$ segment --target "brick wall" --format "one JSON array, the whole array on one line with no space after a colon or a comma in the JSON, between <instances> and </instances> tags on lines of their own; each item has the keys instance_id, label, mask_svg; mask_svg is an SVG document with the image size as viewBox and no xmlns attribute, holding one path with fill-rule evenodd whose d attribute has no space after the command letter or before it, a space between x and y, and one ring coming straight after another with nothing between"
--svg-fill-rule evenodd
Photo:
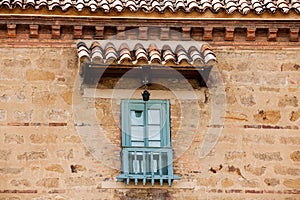
<instances>
[{"instance_id":1,"label":"brick wall","mask_svg":"<svg viewBox=\"0 0 300 200\"><path fill-rule=\"evenodd\" d=\"M180 175L181 180L173 182L173 187L155 185L154 187L115 182L119 167L108 165L112 163L119 163L120 128L119 107L120 101L110 99L109 79L105 83L106 87L98 87L96 97L86 94L83 88L77 87L81 80L76 78L78 66L75 48L39 48L0 48L0 179L0 199L257 199L297 199L300 193L300 142L299 129L300 113L299 104L300 94L299 90L300 80L300 50L243 50L221 49L216 51L219 62L215 67L216 71L211 74L213 83L216 72L221 73L226 93L226 110L223 124L211 124L212 110L222 96L211 89L195 88L196 98L179 101L172 92L153 87L151 98L171 99L172 140L176 159L174 163L174 172ZM100 150L110 149L103 143L95 150L80 130L91 130L94 118L101 129L85 134L96 137L99 132L116 148L109 154L113 161L103 160L103 154L95 155ZM200 157L203 140L214 141L219 140L207 156ZM207 130L221 128L221 135L207 135ZM183 84L178 80L164 80L163 84ZM199 124L188 123L195 116L200 117ZM82 110L90 110L93 116L87 116ZM139 90L132 97L140 98ZM199 112L195 112L194 108L199 108Z\"/></svg>"}]
</instances>

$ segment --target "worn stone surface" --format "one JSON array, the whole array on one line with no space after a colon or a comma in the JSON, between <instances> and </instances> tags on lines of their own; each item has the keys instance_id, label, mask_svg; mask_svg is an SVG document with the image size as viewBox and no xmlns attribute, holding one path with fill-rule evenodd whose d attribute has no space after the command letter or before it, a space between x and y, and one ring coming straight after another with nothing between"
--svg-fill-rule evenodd
<instances>
[{"instance_id":1,"label":"worn stone surface","mask_svg":"<svg viewBox=\"0 0 300 200\"><path fill-rule=\"evenodd\" d=\"M260 176L264 174L266 170L266 167L265 166L257 167L253 166L249 164L245 166L244 167L245 171L247 171L257 176Z\"/></svg>"},{"instance_id":2,"label":"worn stone surface","mask_svg":"<svg viewBox=\"0 0 300 200\"><path fill-rule=\"evenodd\" d=\"M9 150L4 150L0 149L0 160L8 160L11 154L11 151Z\"/></svg>"},{"instance_id":3,"label":"worn stone surface","mask_svg":"<svg viewBox=\"0 0 300 200\"><path fill-rule=\"evenodd\" d=\"M21 186L22 188L22 186L26 187L30 187L31 185L30 181L26 179L13 179L10 183L10 185L18 187Z\"/></svg>"},{"instance_id":4,"label":"worn stone surface","mask_svg":"<svg viewBox=\"0 0 300 200\"><path fill-rule=\"evenodd\" d=\"M287 187L289 188L300 189L300 178L296 179L289 179L284 181L283 184Z\"/></svg>"},{"instance_id":5,"label":"worn stone surface","mask_svg":"<svg viewBox=\"0 0 300 200\"><path fill-rule=\"evenodd\" d=\"M13 168L10 167L6 168L0 168L0 173L5 174L18 174L24 171L24 168Z\"/></svg>"},{"instance_id":6,"label":"worn stone surface","mask_svg":"<svg viewBox=\"0 0 300 200\"><path fill-rule=\"evenodd\" d=\"M268 110L269 111L260 110L257 115L256 113L254 116L254 120L259 123L265 123L276 124L281 118L281 116L280 111Z\"/></svg>"},{"instance_id":7,"label":"worn stone surface","mask_svg":"<svg viewBox=\"0 0 300 200\"><path fill-rule=\"evenodd\" d=\"M276 174L285 175L299 176L300 174L300 168L289 167L285 166L278 165L274 166L274 171Z\"/></svg>"},{"instance_id":8,"label":"worn stone surface","mask_svg":"<svg viewBox=\"0 0 300 200\"><path fill-rule=\"evenodd\" d=\"M54 164L50 165L44 168L48 171L51 171L60 173L64 173L64 170L62 166L58 164Z\"/></svg>"},{"instance_id":9,"label":"worn stone surface","mask_svg":"<svg viewBox=\"0 0 300 200\"><path fill-rule=\"evenodd\" d=\"M44 152L38 152L32 151L30 152L26 152L17 156L18 159L21 160L36 160L43 159L47 158L47 154Z\"/></svg>"},{"instance_id":10,"label":"worn stone surface","mask_svg":"<svg viewBox=\"0 0 300 200\"><path fill-rule=\"evenodd\" d=\"M212 75L211 82L224 83L224 91L217 90L222 84L204 89L199 87L197 81L191 80L186 83L180 79L153 79L154 83L149 88L151 99L170 99L171 137L175 159L173 163L174 171L182 179L174 181L170 188L166 183L161 187L157 181L153 187L148 181L144 187L140 181L136 186L132 180L129 185L116 181L121 167L107 165L106 160L114 159L119 165L121 161L120 153L121 137L120 99L115 97L123 93L110 93L114 88L135 90L141 86L140 79L131 78L127 80L107 77L103 78L97 86L95 94L85 96L82 103L79 99L84 92L84 88L75 88L74 80L78 72L77 48L35 48L31 48L0 48L0 134L0 189L0 199L125 199L232 199L298 199L300 171L299 164L300 126L298 122L300 117L299 104L299 67L300 53L298 49L254 50L227 49L217 48L216 52L219 61L213 69L217 69ZM199 99L179 100L187 96L177 97L172 93L171 88L176 88L183 92L189 83ZM105 142L100 145L96 139L92 140L97 146L91 149L86 143L86 138L99 135L105 132L102 137ZM200 158L201 150L211 146L211 152ZM76 110L76 106L89 111L89 115L82 115L82 110ZM132 95L133 99L141 99L140 91L136 90L137 95ZM117 151L106 151L112 143ZM77 130L87 128L84 137ZM223 105L225 115L218 120ZM82 121L75 120L75 114L82 116ZM195 103L199 111L199 120L196 115ZM68 38L68 33L63 32L61 37ZM187 135L191 135L191 140L187 141ZM10 53L14 58L6 57ZM194 125L195 117L198 123Z\"/></svg>"},{"instance_id":11,"label":"worn stone surface","mask_svg":"<svg viewBox=\"0 0 300 200\"><path fill-rule=\"evenodd\" d=\"M4 136L4 143L8 143L23 144L24 142L24 137L25 136L16 134L8 133L10 134L5 133Z\"/></svg>"},{"instance_id":12,"label":"worn stone surface","mask_svg":"<svg viewBox=\"0 0 300 200\"><path fill-rule=\"evenodd\" d=\"M290 156L291 160L298 162L300 162L300 151L295 151L291 153Z\"/></svg>"},{"instance_id":13,"label":"worn stone surface","mask_svg":"<svg viewBox=\"0 0 300 200\"><path fill-rule=\"evenodd\" d=\"M57 143L57 140L58 136L54 134L46 134L48 135L42 134L31 134L30 137L29 136L31 142L34 143L38 144L45 143Z\"/></svg>"},{"instance_id":14,"label":"worn stone surface","mask_svg":"<svg viewBox=\"0 0 300 200\"><path fill-rule=\"evenodd\" d=\"M229 152L225 153L225 159L227 160L242 159L246 157L246 152L240 152L232 151L234 152Z\"/></svg>"},{"instance_id":15,"label":"worn stone surface","mask_svg":"<svg viewBox=\"0 0 300 200\"><path fill-rule=\"evenodd\" d=\"M2 109L0 109L0 121L5 121L7 117L7 111Z\"/></svg>"},{"instance_id":16,"label":"worn stone surface","mask_svg":"<svg viewBox=\"0 0 300 200\"><path fill-rule=\"evenodd\" d=\"M54 104L56 100L56 96L52 94L48 91L36 91L38 92L34 92L34 94L32 96L32 102L37 105L43 106L47 106L54 105Z\"/></svg>"},{"instance_id":17,"label":"worn stone surface","mask_svg":"<svg viewBox=\"0 0 300 200\"><path fill-rule=\"evenodd\" d=\"M95 182L94 178L90 177L71 177L66 179L65 178L65 183L69 186L90 186L95 184Z\"/></svg>"},{"instance_id":18,"label":"worn stone surface","mask_svg":"<svg viewBox=\"0 0 300 200\"><path fill-rule=\"evenodd\" d=\"M300 117L300 110L296 110L298 111L292 111L290 115L290 121L295 122L293 121L297 121Z\"/></svg>"},{"instance_id":19,"label":"worn stone surface","mask_svg":"<svg viewBox=\"0 0 300 200\"><path fill-rule=\"evenodd\" d=\"M265 180L264 178L264 183L265 181L266 185L271 186L275 186L280 184L280 180L275 178L266 178Z\"/></svg>"},{"instance_id":20,"label":"worn stone surface","mask_svg":"<svg viewBox=\"0 0 300 200\"><path fill-rule=\"evenodd\" d=\"M59 184L59 178L44 178L40 180L39 180L36 182L37 186L42 186L48 188L58 188Z\"/></svg>"},{"instance_id":21,"label":"worn stone surface","mask_svg":"<svg viewBox=\"0 0 300 200\"><path fill-rule=\"evenodd\" d=\"M255 153L253 154L255 158L260 159L258 160L271 161L280 161L284 159L281 157L281 153L279 152L267 152L265 153Z\"/></svg>"},{"instance_id":22,"label":"worn stone surface","mask_svg":"<svg viewBox=\"0 0 300 200\"><path fill-rule=\"evenodd\" d=\"M280 107L284 107L288 106L297 107L298 105L298 98L295 96L290 96L286 95L282 97L279 100L278 106Z\"/></svg>"},{"instance_id":23,"label":"worn stone surface","mask_svg":"<svg viewBox=\"0 0 300 200\"><path fill-rule=\"evenodd\" d=\"M234 183L231 179L227 178L226 178L221 181L222 187L226 188L229 187L233 186L234 184Z\"/></svg>"},{"instance_id":24,"label":"worn stone surface","mask_svg":"<svg viewBox=\"0 0 300 200\"><path fill-rule=\"evenodd\" d=\"M53 81L55 78L55 74L51 72L47 71L39 70L29 69L31 70L27 70L26 75L27 80L30 81Z\"/></svg>"}]
</instances>

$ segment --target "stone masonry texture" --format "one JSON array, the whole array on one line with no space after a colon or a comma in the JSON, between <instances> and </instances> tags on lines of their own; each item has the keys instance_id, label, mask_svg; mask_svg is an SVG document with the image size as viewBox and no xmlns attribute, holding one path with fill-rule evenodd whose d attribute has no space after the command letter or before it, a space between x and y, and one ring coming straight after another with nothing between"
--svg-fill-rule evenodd
<instances>
[{"instance_id":1,"label":"stone masonry texture","mask_svg":"<svg viewBox=\"0 0 300 200\"><path fill-rule=\"evenodd\" d=\"M117 182L116 178L120 171L119 167L107 165L103 158L114 158L119 166L121 162L119 152L107 152L99 158L94 154L99 150L91 148L77 131L92 125L94 118L101 129L97 130L109 144L119 148L121 143L120 122L120 101L102 95L113 88L114 82L106 79L97 87L101 96L94 98L83 95L78 74L79 69L76 48L47 47L13 48L0 48L0 200L13 200L30 199L34 200L101 199L217 199L276 199L297 200L300 195L300 88L300 68L300 49L256 50L221 49L216 50L218 62L214 67L221 76L224 87L224 95L215 98L212 88L194 88L201 96L196 100L183 100L171 99L171 122L172 142L174 150L174 173L179 175L181 179L174 181L170 188L166 183L161 187L157 182L154 186L130 183L128 186L121 182ZM212 107L224 103L219 101L224 96L226 106L222 124L210 124L213 114ZM76 116L80 110L73 109L78 100L78 94L83 100L82 109L89 110L90 116ZM215 145L206 156L201 157L200 153L204 139ZM153 85L151 90L167 94L155 97L159 99L167 99L172 96L165 88ZM208 130L221 126L221 134L206 137ZM195 115L194 105L199 109L199 124L194 124L190 121ZM182 86L181 80L161 80L169 84ZM104 146L97 146L101 150L109 149Z\"/></svg>"}]
</instances>

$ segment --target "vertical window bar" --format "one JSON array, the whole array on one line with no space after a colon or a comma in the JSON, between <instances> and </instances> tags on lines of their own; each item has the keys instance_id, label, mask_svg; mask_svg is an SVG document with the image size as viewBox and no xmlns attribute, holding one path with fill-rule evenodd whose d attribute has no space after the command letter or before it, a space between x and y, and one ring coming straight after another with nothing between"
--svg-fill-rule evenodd
<instances>
[{"instance_id":1,"label":"vertical window bar","mask_svg":"<svg viewBox=\"0 0 300 200\"><path fill-rule=\"evenodd\" d=\"M160 185L163 185L162 172L162 159L161 150L159 153L159 167L160 181Z\"/></svg>"},{"instance_id":2,"label":"vertical window bar","mask_svg":"<svg viewBox=\"0 0 300 200\"><path fill-rule=\"evenodd\" d=\"M150 157L150 161L151 169L151 173L152 177L151 178L151 183L153 187L154 185L154 168L153 157L153 153L151 150Z\"/></svg>"},{"instance_id":3,"label":"vertical window bar","mask_svg":"<svg viewBox=\"0 0 300 200\"><path fill-rule=\"evenodd\" d=\"M148 129L148 125L149 127L148 122L148 107L146 103L144 103L144 143L147 148L149 145L148 136L149 138Z\"/></svg>"},{"instance_id":4,"label":"vertical window bar","mask_svg":"<svg viewBox=\"0 0 300 200\"><path fill-rule=\"evenodd\" d=\"M146 153L147 152L143 151L143 162L142 160L143 164L142 162L143 168L143 185L147 184L146 183Z\"/></svg>"},{"instance_id":5,"label":"vertical window bar","mask_svg":"<svg viewBox=\"0 0 300 200\"><path fill-rule=\"evenodd\" d=\"M168 175L168 183L170 187L172 185L171 178L173 178L172 175L173 177L172 164L172 149L169 149L167 152L167 159L168 163L167 161L168 169L168 173L167 171Z\"/></svg>"},{"instance_id":6,"label":"vertical window bar","mask_svg":"<svg viewBox=\"0 0 300 200\"><path fill-rule=\"evenodd\" d=\"M128 177L129 173L129 153L127 149L125 149L127 148L123 149L123 167L124 173L127 178L126 179L126 184L129 184L129 175Z\"/></svg>"},{"instance_id":7,"label":"vertical window bar","mask_svg":"<svg viewBox=\"0 0 300 200\"><path fill-rule=\"evenodd\" d=\"M138 163L139 165L137 158L137 153L138 152L134 151L134 160L133 165L135 165L134 169L134 173L137 174L138 172L138 168L139 170ZM135 183L136 186L138 182L137 178L136 177L134 181Z\"/></svg>"}]
</instances>

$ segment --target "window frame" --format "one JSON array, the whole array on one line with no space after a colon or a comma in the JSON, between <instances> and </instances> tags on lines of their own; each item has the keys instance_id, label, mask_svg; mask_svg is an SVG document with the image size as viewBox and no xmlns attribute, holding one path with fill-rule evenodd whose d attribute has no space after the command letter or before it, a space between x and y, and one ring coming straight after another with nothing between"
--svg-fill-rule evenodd
<instances>
[{"instance_id":1,"label":"window frame","mask_svg":"<svg viewBox=\"0 0 300 200\"><path fill-rule=\"evenodd\" d=\"M142 100L137 100L121 99L121 109L122 143L121 160L122 158L122 168L120 173L117 177L117 181L123 181L128 185L132 179L136 186L140 180L144 186L148 180L151 182L152 186L154 186L155 181L160 181L159 182L162 187L164 182L167 182L169 186L172 186L172 180L180 180L180 177L173 172L173 150L171 146L171 140L170 121L171 117L170 112L170 100L150 100L146 102ZM161 104L161 112L164 116L164 120L161 137L165 138L161 140L161 147L143 146L136 147L134 146L130 146L130 142L131 140L128 133L130 129L130 123L127 121L131 120L130 115L130 104L134 104L141 105L145 106L145 110L147 110L147 105ZM137 167L137 164L141 168L134 170L134 166ZM148 115L148 112L144 113L146 115ZM153 163L156 159L156 164ZM162 161L163 156L165 160ZM155 168L155 166L159 168Z\"/></svg>"},{"instance_id":2,"label":"window frame","mask_svg":"<svg viewBox=\"0 0 300 200\"><path fill-rule=\"evenodd\" d=\"M143 116L144 114L146 119L144 125L145 125L144 130L144 136L148 136L147 133L148 122L147 115L148 110L151 110L152 106L158 105L158 103L160 107L155 107L160 110L160 116L162 120L161 124L160 135L160 140L161 144L159 148L167 147L171 147L171 143L170 120L170 101L168 100L149 100L149 101L126 99L122 99L121 102L121 116L122 138L122 147L135 147L137 146L132 146L131 141L131 134L132 136L130 129L131 128L130 117L131 110L143 110ZM148 139L149 138L145 137L144 140L145 145L143 147L148 148L146 147L150 147L148 143Z\"/></svg>"}]
</instances>

